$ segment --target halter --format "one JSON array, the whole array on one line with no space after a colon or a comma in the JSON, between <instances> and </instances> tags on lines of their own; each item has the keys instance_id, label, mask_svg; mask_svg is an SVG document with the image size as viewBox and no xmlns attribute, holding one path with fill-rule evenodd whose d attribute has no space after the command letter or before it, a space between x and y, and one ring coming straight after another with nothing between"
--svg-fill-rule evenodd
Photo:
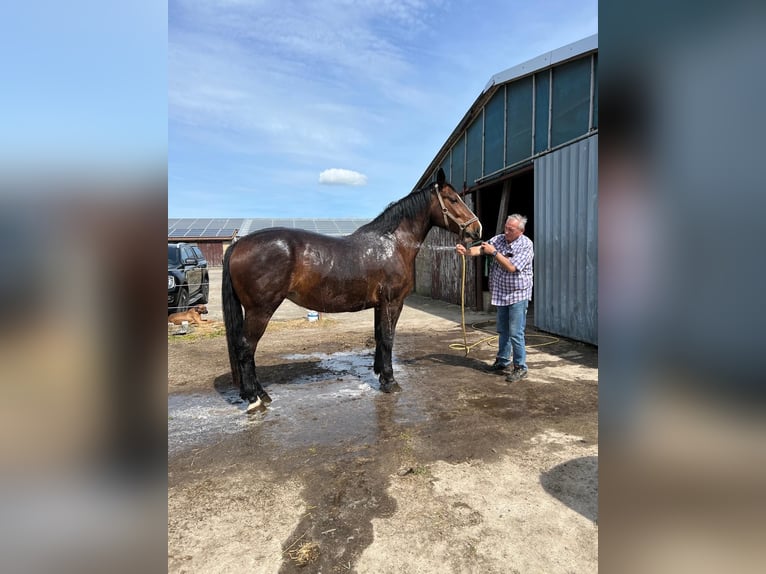
<instances>
[{"instance_id":1,"label":"halter","mask_svg":"<svg viewBox=\"0 0 766 574\"><path fill-rule=\"evenodd\" d=\"M445 228L449 229L449 223L448 218L451 219L459 226L461 235L465 228L469 225L475 221L478 221L478 217L475 215L464 223L462 223L447 210L444 203L440 193L438 183L434 182L434 188L435 192L438 199L444 216Z\"/></svg>"}]
</instances>

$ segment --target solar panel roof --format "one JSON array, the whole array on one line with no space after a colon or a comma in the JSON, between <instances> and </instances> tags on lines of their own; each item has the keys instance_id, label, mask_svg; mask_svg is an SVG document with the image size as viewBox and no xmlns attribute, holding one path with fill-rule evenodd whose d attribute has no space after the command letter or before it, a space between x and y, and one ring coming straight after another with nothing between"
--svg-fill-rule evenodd
<instances>
[{"instance_id":1,"label":"solar panel roof","mask_svg":"<svg viewBox=\"0 0 766 574\"><path fill-rule=\"evenodd\" d=\"M234 235L235 231L241 228L244 220L240 218L235 219L225 218L168 218L168 237L188 239L206 237L230 237Z\"/></svg>"},{"instance_id":2,"label":"solar panel roof","mask_svg":"<svg viewBox=\"0 0 766 574\"><path fill-rule=\"evenodd\" d=\"M197 238L222 238L231 237L236 233L238 237L254 231L274 227L284 227L294 229L302 229L327 235L338 236L351 234L364 224L368 223L371 219L350 218L346 219L300 218L240 218L236 219L218 218L168 218L168 238L191 240Z\"/></svg>"}]
</instances>

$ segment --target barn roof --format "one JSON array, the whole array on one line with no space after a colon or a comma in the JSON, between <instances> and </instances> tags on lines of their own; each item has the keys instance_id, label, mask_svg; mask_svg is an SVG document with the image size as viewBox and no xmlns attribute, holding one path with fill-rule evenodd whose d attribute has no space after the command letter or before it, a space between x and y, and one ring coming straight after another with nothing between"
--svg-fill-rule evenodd
<instances>
[{"instance_id":1,"label":"barn roof","mask_svg":"<svg viewBox=\"0 0 766 574\"><path fill-rule=\"evenodd\" d=\"M492 76L481 93L485 93L494 86L504 84L586 53L598 50L598 33L562 47L543 54L518 65L509 68Z\"/></svg>"},{"instance_id":2,"label":"barn roof","mask_svg":"<svg viewBox=\"0 0 766 574\"><path fill-rule=\"evenodd\" d=\"M546 53L493 75L489 80L482 91L449 136L413 188L417 189L434 180L437 169L454 147L466 134L468 129L482 114L485 107L502 86L508 85L523 78L591 53L598 53L598 33ZM477 181L470 181L469 187L475 185ZM505 170L516 166L503 166ZM482 180L489 174L483 174Z\"/></svg>"},{"instance_id":3,"label":"barn roof","mask_svg":"<svg viewBox=\"0 0 766 574\"><path fill-rule=\"evenodd\" d=\"M369 219L349 218L343 219L337 218L220 218L168 218L168 239L179 241L186 241L194 239L230 239L234 237L241 237L251 232L271 227L282 227L307 230L327 235L335 236L348 235L371 220Z\"/></svg>"}]
</instances>

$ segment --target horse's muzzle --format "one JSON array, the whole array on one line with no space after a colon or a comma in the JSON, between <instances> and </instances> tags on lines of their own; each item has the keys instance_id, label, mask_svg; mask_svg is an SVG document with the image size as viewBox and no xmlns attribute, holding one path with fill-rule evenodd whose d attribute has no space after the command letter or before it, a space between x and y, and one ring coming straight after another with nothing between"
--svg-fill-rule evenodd
<instances>
[{"instance_id":1,"label":"horse's muzzle","mask_svg":"<svg viewBox=\"0 0 766 574\"><path fill-rule=\"evenodd\" d=\"M461 237L462 242L467 245L481 240L482 226L477 220L476 222L467 227L462 230Z\"/></svg>"}]
</instances>

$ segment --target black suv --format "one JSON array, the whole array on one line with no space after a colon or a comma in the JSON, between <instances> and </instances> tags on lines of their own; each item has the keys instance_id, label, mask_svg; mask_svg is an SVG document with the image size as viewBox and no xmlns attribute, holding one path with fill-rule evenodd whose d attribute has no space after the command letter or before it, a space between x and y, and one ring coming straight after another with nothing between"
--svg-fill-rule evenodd
<instances>
[{"instance_id":1,"label":"black suv","mask_svg":"<svg viewBox=\"0 0 766 574\"><path fill-rule=\"evenodd\" d=\"M208 303L209 287L209 276L207 266L207 261L197 245L185 243L168 244L168 313L181 312L187 310L190 305L199 303L204 304Z\"/></svg>"}]
</instances>

